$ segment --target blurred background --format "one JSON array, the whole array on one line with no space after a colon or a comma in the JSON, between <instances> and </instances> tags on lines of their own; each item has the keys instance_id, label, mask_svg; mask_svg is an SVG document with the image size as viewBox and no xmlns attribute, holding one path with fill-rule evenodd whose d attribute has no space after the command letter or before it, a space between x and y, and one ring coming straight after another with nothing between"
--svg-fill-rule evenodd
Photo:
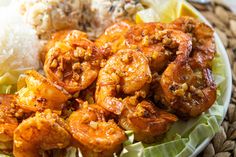
<instances>
[{"instance_id":1,"label":"blurred background","mask_svg":"<svg viewBox=\"0 0 236 157\"><path fill-rule=\"evenodd\" d=\"M224 3L232 9L235 14L236 12L236 1L234 0L215 0L213 1L217 1L223 3Z\"/></svg>"}]
</instances>

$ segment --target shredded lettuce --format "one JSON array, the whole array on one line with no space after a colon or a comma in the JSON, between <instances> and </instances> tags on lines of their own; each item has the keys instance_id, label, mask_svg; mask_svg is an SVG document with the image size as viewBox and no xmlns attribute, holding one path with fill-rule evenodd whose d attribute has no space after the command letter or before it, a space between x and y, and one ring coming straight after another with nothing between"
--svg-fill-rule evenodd
<instances>
[{"instance_id":1,"label":"shredded lettuce","mask_svg":"<svg viewBox=\"0 0 236 157\"><path fill-rule=\"evenodd\" d=\"M77 157L77 153L78 155L77 150L77 149L73 147L69 147L67 150L66 157Z\"/></svg>"},{"instance_id":2,"label":"shredded lettuce","mask_svg":"<svg viewBox=\"0 0 236 157\"><path fill-rule=\"evenodd\" d=\"M62 154L64 154L65 152L65 156L63 155L64 157L79 157L83 157L79 148L77 148L70 146L72 147L67 148L66 151L66 152L63 150L63 153L62 150L54 150L53 153L53 157L57 157L62 156Z\"/></svg>"},{"instance_id":3,"label":"shredded lettuce","mask_svg":"<svg viewBox=\"0 0 236 157\"><path fill-rule=\"evenodd\" d=\"M13 91L15 90L12 90L13 86L11 85L1 85L0 88L0 94L9 94Z\"/></svg>"},{"instance_id":4,"label":"shredded lettuce","mask_svg":"<svg viewBox=\"0 0 236 157\"><path fill-rule=\"evenodd\" d=\"M0 70L0 94L8 94L16 92L17 88L17 83L20 77L20 75L22 75L26 70L30 70L32 68L27 68L29 69L20 69L16 70L8 71L7 72L3 71Z\"/></svg>"},{"instance_id":5,"label":"shredded lettuce","mask_svg":"<svg viewBox=\"0 0 236 157\"><path fill-rule=\"evenodd\" d=\"M0 157L10 157L12 156L1 154L0 153Z\"/></svg>"}]
</instances>

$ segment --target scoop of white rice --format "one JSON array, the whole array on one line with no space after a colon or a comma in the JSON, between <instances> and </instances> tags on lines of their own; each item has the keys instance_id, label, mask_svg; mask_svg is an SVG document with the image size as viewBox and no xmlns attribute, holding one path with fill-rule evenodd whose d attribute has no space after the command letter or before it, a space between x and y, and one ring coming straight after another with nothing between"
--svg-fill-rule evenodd
<instances>
[{"instance_id":1,"label":"scoop of white rice","mask_svg":"<svg viewBox=\"0 0 236 157\"><path fill-rule=\"evenodd\" d=\"M27 69L38 69L40 66L39 53L41 46L40 41L39 41L37 36L35 30L25 23L21 16L12 9L8 7L6 8L0 8L0 74L4 74L5 72L22 70Z\"/></svg>"}]
</instances>

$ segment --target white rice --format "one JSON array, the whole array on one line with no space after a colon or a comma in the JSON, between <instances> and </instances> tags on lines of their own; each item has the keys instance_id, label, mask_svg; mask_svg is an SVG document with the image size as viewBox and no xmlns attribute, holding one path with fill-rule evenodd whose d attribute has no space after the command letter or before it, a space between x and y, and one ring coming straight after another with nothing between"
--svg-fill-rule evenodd
<instances>
[{"instance_id":1,"label":"white rice","mask_svg":"<svg viewBox=\"0 0 236 157\"><path fill-rule=\"evenodd\" d=\"M9 8L0 8L0 74L4 74L5 72L16 71L21 71L25 69L39 69L40 65L39 54L41 46L40 42L36 34L36 31L27 24L24 21L20 15Z\"/></svg>"}]
</instances>

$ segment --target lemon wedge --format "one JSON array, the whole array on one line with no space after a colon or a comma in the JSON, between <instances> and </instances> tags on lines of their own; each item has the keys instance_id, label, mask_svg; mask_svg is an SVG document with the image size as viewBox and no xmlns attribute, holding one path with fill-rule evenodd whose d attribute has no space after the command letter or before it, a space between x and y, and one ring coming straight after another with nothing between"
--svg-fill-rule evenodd
<instances>
[{"instance_id":1,"label":"lemon wedge","mask_svg":"<svg viewBox=\"0 0 236 157\"><path fill-rule=\"evenodd\" d=\"M180 16L190 16L196 18L199 16L189 7L190 6L186 4L188 3L183 3L181 8L180 11Z\"/></svg>"},{"instance_id":2,"label":"lemon wedge","mask_svg":"<svg viewBox=\"0 0 236 157\"><path fill-rule=\"evenodd\" d=\"M158 22L158 21L166 23L174 20L175 19L180 16L183 0L141 0L141 3L148 8L137 12L136 17L136 21L137 23L144 22Z\"/></svg>"},{"instance_id":3,"label":"lemon wedge","mask_svg":"<svg viewBox=\"0 0 236 157\"><path fill-rule=\"evenodd\" d=\"M153 22L160 21L160 18L153 8L147 8L149 9L145 9L138 12L137 13L135 17L136 24L137 23L141 23L145 22L143 23L149 22Z\"/></svg>"}]
</instances>

